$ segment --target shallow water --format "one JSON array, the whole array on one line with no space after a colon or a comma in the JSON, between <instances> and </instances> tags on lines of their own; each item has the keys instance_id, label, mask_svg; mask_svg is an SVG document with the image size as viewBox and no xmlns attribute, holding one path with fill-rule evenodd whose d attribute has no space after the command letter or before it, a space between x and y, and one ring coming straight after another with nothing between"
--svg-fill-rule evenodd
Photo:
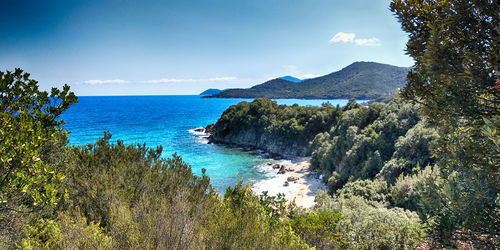
<instances>
[{"instance_id":1,"label":"shallow water","mask_svg":"<svg viewBox=\"0 0 500 250\"><path fill-rule=\"evenodd\" d=\"M112 141L121 140L126 144L146 143L146 145L152 147L162 145L164 158L176 153L192 166L193 173L201 175L201 168L206 168L212 183L219 191L224 191L227 186L231 186L236 183L238 176L245 181L253 180L260 181L271 178L270 174L262 169L262 165L270 161L261 156L257 151L246 152L239 149L210 144L200 134L194 133L190 130L216 122L224 110L230 106L242 101L252 101L252 99L203 99L198 96L110 96L88 97L79 97L79 103L72 106L61 116L66 122L65 129L70 131L70 144L75 145L82 145L95 142L98 138L103 136L104 131L109 131L112 135ZM279 99L278 104L320 105L328 100L303 100ZM348 100L329 100L330 104L344 106Z\"/></svg>"}]
</instances>

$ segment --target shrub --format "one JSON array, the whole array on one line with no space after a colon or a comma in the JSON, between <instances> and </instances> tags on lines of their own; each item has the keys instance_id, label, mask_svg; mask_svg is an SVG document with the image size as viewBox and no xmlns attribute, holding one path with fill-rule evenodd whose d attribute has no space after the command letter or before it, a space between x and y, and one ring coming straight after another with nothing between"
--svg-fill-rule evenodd
<instances>
[{"instance_id":1,"label":"shrub","mask_svg":"<svg viewBox=\"0 0 500 250\"><path fill-rule=\"evenodd\" d=\"M434 169L430 166L428 166L424 169L419 171L413 175L402 175L398 177L395 184L390 189L391 200L393 205L414 211L418 210L419 206L421 206L421 196L424 191L425 193L425 186L427 182L431 182L436 181L439 175L439 171L436 166Z\"/></svg>"},{"instance_id":2,"label":"shrub","mask_svg":"<svg viewBox=\"0 0 500 250\"><path fill-rule=\"evenodd\" d=\"M110 237L104 234L103 229L99 227L99 224L91 222L87 223L87 219L77 212L73 213L66 213L60 213L56 220L48 219L39 219L34 225L30 226L26 229L26 236L21 242L20 247L24 249L31 249L35 248L40 249L112 249L112 241Z\"/></svg>"},{"instance_id":3,"label":"shrub","mask_svg":"<svg viewBox=\"0 0 500 250\"><path fill-rule=\"evenodd\" d=\"M335 211L331 212L321 211L314 213L310 213L305 216L296 216L291 222L292 227L309 245L317 247L319 249L329 249L338 248L346 244L346 242L342 240L342 238L337 230L337 224L341 217L339 213Z\"/></svg>"},{"instance_id":4,"label":"shrub","mask_svg":"<svg viewBox=\"0 0 500 250\"><path fill-rule=\"evenodd\" d=\"M379 180L358 180L353 182L349 182L336 192L336 196L341 199L350 199L351 197L358 196L370 201L374 201L384 203L388 200L388 196L389 190L385 181Z\"/></svg>"},{"instance_id":5,"label":"shrub","mask_svg":"<svg viewBox=\"0 0 500 250\"><path fill-rule=\"evenodd\" d=\"M359 249L415 249L423 239L424 235L424 230L416 213L400 208L393 208L389 209L379 202L372 201L368 201L363 198L358 196L354 196L347 198L341 198L334 200L323 192L319 192L316 197L317 203L314 209L322 211L338 211L341 217L337 225L337 229L342 237L348 244L348 248Z\"/></svg>"}]
</instances>

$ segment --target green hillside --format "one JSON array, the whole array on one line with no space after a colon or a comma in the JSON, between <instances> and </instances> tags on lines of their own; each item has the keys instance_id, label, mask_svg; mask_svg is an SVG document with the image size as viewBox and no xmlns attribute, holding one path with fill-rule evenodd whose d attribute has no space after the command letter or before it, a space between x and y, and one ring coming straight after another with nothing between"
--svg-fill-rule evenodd
<instances>
[{"instance_id":1,"label":"green hillside","mask_svg":"<svg viewBox=\"0 0 500 250\"><path fill-rule=\"evenodd\" d=\"M223 91L221 93L210 96L212 98L288 98L311 99L325 99L348 98L353 97L359 99L372 99L384 96L394 95L398 89L405 85L408 68L389 65L371 62L356 62L341 70L330 74L296 83L280 78L274 79L248 89L231 89Z\"/></svg>"}]
</instances>

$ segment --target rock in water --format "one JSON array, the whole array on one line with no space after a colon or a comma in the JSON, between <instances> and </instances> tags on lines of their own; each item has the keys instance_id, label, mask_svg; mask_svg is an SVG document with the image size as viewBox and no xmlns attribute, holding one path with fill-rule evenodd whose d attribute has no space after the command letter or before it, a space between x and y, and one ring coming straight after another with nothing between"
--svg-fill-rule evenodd
<instances>
[{"instance_id":1,"label":"rock in water","mask_svg":"<svg viewBox=\"0 0 500 250\"><path fill-rule=\"evenodd\" d=\"M206 126L204 130L205 130L205 133L210 134L214 134L215 130L215 124L210 124Z\"/></svg>"},{"instance_id":2,"label":"rock in water","mask_svg":"<svg viewBox=\"0 0 500 250\"><path fill-rule=\"evenodd\" d=\"M286 169L285 166L281 165L280 170L279 168L278 174L282 174L286 173Z\"/></svg>"},{"instance_id":3,"label":"rock in water","mask_svg":"<svg viewBox=\"0 0 500 250\"><path fill-rule=\"evenodd\" d=\"M289 182L287 181L285 181L284 186L286 186L284 187L289 186Z\"/></svg>"}]
</instances>

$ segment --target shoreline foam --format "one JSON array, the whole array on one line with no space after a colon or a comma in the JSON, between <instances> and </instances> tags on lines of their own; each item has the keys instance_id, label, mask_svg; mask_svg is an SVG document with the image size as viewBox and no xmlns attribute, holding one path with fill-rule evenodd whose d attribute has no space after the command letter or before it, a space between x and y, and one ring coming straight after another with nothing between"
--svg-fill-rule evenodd
<instances>
[{"instance_id":1,"label":"shoreline foam","mask_svg":"<svg viewBox=\"0 0 500 250\"><path fill-rule=\"evenodd\" d=\"M296 205L300 207L307 208L314 206L315 202L315 196L318 190L325 190L326 186L318 176L318 175L309 170L310 165L309 158L305 157L300 158L277 160L269 159L268 163L255 166L268 177L266 179L258 180L252 184L252 190L258 195L262 194L265 190L269 196L275 196L282 192L289 203L295 202ZM187 130L197 138L197 143L208 143L208 137L209 135L203 127ZM263 150L255 149L255 151L261 158L268 158L270 154ZM291 171L287 171L283 174L278 174L279 170L272 167L276 164L282 166ZM289 176L299 178L294 181L288 181ZM284 186L285 182L288 182L288 186ZM242 151L246 149L241 146Z\"/></svg>"},{"instance_id":2,"label":"shoreline foam","mask_svg":"<svg viewBox=\"0 0 500 250\"><path fill-rule=\"evenodd\" d=\"M198 128L190 129L187 131L192 135L194 135L196 143L204 144L208 144L209 142L209 135L210 134L206 133L205 128L201 127ZM203 129L203 132L196 130L200 130Z\"/></svg>"},{"instance_id":3,"label":"shoreline foam","mask_svg":"<svg viewBox=\"0 0 500 250\"><path fill-rule=\"evenodd\" d=\"M268 195L275 196L279 193L283 193L290 204L293 201L298 207L309 208L315 205L315 196L318 190L326 190L326 185L318 178L317 174L312 173L309 168L310 166L309 159L302 158L297 160L281 160L276 163L284 166L293 171L288 171L283 174L278 174L278 169L273 169L271 165L266 165L268 164L257 166L267 173L270 178L256 182L252 186L252 190L259 195L264 191L268 191ZM298 177L298 180L294 181L289 181L289 186L284 186L285 181L287 181L288 177Z\"/></svg>"}]
</instances>

